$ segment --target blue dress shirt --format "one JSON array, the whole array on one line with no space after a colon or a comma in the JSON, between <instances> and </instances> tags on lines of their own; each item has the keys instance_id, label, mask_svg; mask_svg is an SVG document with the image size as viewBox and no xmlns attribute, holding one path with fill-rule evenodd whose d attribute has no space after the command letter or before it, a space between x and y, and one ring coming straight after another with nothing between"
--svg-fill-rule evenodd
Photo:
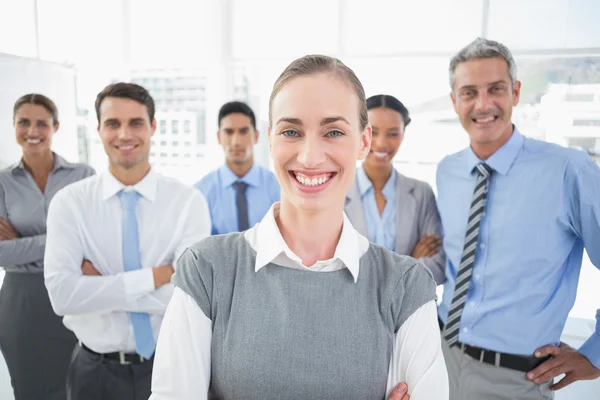
<instances>
[{"instance_id":1,"label":"blue dress shirt","mask_svg":"<svg viewBox=\"0 0 600 400\"><path fill-rule=\"evenodd\" d=\"M272 204L280 200L280 188L275 176L272 172L254 163L252 167L244 177L240 178L232 172L226 164L207 175L194 185L201 191L207 200L210 211L212 223L212 234L224 234L238 231L238 224L236 200L236 191L233 184L238 181L245 182L248 186L246 190L246 196L248 207L249 226L251 227L260 222L270 208Z\"/></svg>"},{"instance_id":2,"label":"blue dress shirt","mask_svg":"<svg viewBox=\"0 0 600 400\"><path fill-rule=\"evenodd\" d=\"M530 355L539 347L549 344L558 344L569 312L574 304L584 247L595 267L600 268L600 168L583 152L524 137L515 129L509 141L485 161L494 170L490 184L486 210L482 219L476 258L467 299L461 319L459 341L499 352ZM443 300L439 307L439 315L442 321L446 321L454 290L455 280L464 244L468 215L476 177L473 168L481 161L469 148L446 158L439 164L437 172L438 202L444 233L444 248L447 258ZM595 334L578 350L600 369L600 310L596 316L598 322Z\"/></svg>"},{"instance_id":3,"label":"blue dress shirt","mask_svg":"<svg viewBox=\"0 0 600 400\"><path fill-rule=\"evenodd\" d=\"M366 174L362 166L357 169L358 185L362 202L362 206L368 233L368 239L373 243L383 246L392 251L395 251L396 243L396 181L397 173L395 169L392 169L392 174L384 186L382 193L386 200L386 204L382 213L380 215L376 202L375 195L375 191L370 180Z\"/></svg>"}]
</instances>

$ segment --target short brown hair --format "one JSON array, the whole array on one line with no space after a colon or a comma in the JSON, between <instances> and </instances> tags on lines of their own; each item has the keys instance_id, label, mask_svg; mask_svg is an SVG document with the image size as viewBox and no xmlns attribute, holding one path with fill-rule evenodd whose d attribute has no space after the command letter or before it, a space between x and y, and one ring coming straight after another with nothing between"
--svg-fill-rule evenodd
<instances>
[{"instance_id":1,"label":"short brown hair","mask_svg":"<svg viewBox=\"0 0 600 400\"><path fill-rule=\"evenodd\" d=\"M37 105L41 106L47 110L50 114L53 121L53 125L57 125L59 123L58 114L58 110L55 104L52 100L45 96L41 94L34 93L30 93L22 96L15 102L13 109L13 123L16 116L18 109L27 104Z\"/></svg>"},{"instance_id":2,"label":"short brown hair","mask_svg":"<svg viewBox=\"0 0 600 400\"><path fill-rule=\"evenodd\" d=\"M342 62L339 59L323 55L308 55L301 58L294 60L282 73L276 81L273 87L269 102L269 124L272 124L272 104L275 97L287 82L296 77L321 73L331 73L337 76L346 82L353 89L357 96L359 101L359 117L361 130L367 126L368 122L368 117L365 92L361 82L352 70Z\"/></svg>"},{"instance_id":3,"label":"short brown hair","mask_svg":"<svg viewBox=\"0 0 600 400\"><path fill-rule=\"evenodd\" d=\"M155 109L155 104L153 98L145 88L139 85L133 83L120 82L107 85L97 96L95 103L95 109L98 121L100 124L100 107L105 98L109 97L124 98L133 100L147 107L150 122L154 121Z\"/></svg>"}]
</instances>

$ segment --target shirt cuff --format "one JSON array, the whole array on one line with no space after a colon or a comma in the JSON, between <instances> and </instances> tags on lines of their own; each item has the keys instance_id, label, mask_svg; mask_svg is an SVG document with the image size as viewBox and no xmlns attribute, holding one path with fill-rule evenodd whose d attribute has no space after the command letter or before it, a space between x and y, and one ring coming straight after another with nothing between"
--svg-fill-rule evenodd
<instances>
[{"instance_id":1,"label":"shirt cuff","mask_svg":"<svg viewBox=\"0 0 600 400\"><path fill-rule=\"evenodd\" d=\"M136 300L142 296L150 293L155 290L154 276L152 268L143 268L138 270L125 272L123 275L124 277L125 292L127 301L132 301Z\"/></svg>"},{"instance_id":2,"label":"shirt cuff","mask_svg":"<svg viewBox=\"0 0 600 400\"><path fill-rule=\"evenodd\" d=\"M596 368L600 369L600 310L598 310L596 316L596 330L588 340L579 348L579 352L587 358Z\"/></svg>"}]
</instances>

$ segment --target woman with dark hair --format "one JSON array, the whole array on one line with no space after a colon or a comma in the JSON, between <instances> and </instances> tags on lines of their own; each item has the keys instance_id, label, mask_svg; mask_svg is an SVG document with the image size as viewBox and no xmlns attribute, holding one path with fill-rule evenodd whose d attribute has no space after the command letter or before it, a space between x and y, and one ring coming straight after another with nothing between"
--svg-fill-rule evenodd
<instances>
[{"instance_id":1,"label":"woman with dark hair","mask_svg":"<svg viewBox=\"0 0 600 400\"><path fill-rule=\"evenodd\" d=\"M22 147L22 158L17 164L0 171L0 264L6 272L0 293L0 348L7 365L16 400L65 400L66 376L70 358L76 342L75 335L63 326L61 319L53 312L44 283L43 265L46 237L46 216L49 204L56 192L71 183L92 175L95 171L86 165L69 163L51 150L52 139L59 127L57 106L48 97L38 94L27 94L16 100L13 111L13 120L17 143Z\"/></svg>"},{"instance_id":2,"label":"woman with dark hair","mask_svg":"<svg viewBox=\"0 0 600 400\"><path fill-rule=\"evenodd\" d=\"M348 192L345 211L355 228L372 242L383 246L402 255L409 255L424 263L433 274L437 284L444 283L445 258L441 245L441 225L434 194L428 183L406 177L393 167L393 159L400 147L407 127L411 121L407 108L395 97L388 95L376 95L367 99L368 118L372 129L372 140L370 150L361 167L358 168L354 183Z\"/></svg>"}]
</instances>

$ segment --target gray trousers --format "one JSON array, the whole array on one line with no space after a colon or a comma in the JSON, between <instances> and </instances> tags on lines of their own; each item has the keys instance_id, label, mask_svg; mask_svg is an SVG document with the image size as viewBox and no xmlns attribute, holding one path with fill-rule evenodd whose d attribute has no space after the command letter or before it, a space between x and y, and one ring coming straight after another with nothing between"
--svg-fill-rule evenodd
<instances>
[{"instance_id":1,"label":"gray trousers","mask_svg":"<svg viewBox=\"0 0 600 400\"><path fill-rule=\"evenodd\" d=\"M62 318L57 316L52 309L44 282L43 273L20 273L8 272L5 276L0 293L0 347L7 365L16 400L65 400L66 378L72 351L76 343L75 335L63 325Z\"/></svg>"},{"instance_id":2,"label":"gray trousers","mask_svg":"<svg viewBox=\"0 0 600 400\"><path fill-rule=\"evenodd\" d=\"M526 373L482 363L461 352L460 348L456 346L449 348L446 341L442 338L442 348L445 359L449 377L450 395L450 400L541 400L554 399L554 393L549 389L551 381L537 386L526 378Z\"/></svg>"},{"instance_id":3,"label":"gray trousers","mask_svg":"<svg viewBox=\"0 0 600 400\"><path fill-rule=\"evenodd\" d=\"M151 380L153 360L140 364L133 364L121 365L118 361L108 360L99 355L92 354L77 345L73 353L67 380L67 400L148 400L151 393Z\"/></svg>"}]
</instances>

